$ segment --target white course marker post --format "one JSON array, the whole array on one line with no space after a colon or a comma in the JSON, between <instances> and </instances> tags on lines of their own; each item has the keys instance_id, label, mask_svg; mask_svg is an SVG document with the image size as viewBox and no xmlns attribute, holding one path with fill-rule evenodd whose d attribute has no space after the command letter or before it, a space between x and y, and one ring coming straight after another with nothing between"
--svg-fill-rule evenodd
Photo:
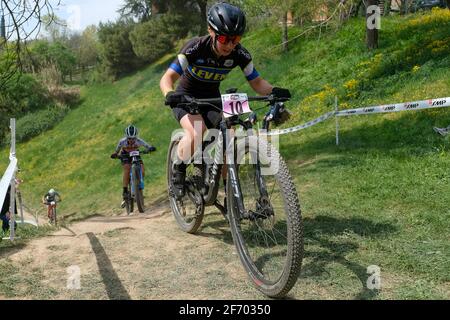
<instances>
[{"instance_id":1,"label":"white course marker post","mask_svg":"<svg viewBox=\"0 0 450 320\"><path fill-rule=\"evenodd\" d=\"M16 165L10 183L11 188L10 193L10 240L14 242L15 232L15 178L17 167ZM11 120L10 118L11 139L11 143L10 158L11 160L16 157L15 148L15 136L16 122L14 118L12 118Z\"/></svg>"},{"instance_id":2,"label":"white course marker post","mask_svg":"<svg viewBox=\"0 0 450 320\"><path fill-rule=\"evenodd\" d=\"M336 146L340 145L339 144L339 117L335 116L336 120ZM335 111L337 115L338 109L338 98L339 97L335 96Z\"/></svg>"}]
</instances>

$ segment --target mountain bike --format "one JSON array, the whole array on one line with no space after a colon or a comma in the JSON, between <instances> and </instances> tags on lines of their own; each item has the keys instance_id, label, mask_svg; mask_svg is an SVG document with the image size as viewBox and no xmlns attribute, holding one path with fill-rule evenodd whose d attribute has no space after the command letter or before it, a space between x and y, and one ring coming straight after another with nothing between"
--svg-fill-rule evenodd
<instances>
[{"instance_id":1,"label":"mountain bike","mask_svg":"<svg viewBox=\"0 0 450 320\"><path fill-rule=\"evenodd\" d=\"M45 203L46 205L51 207L50 210L50 216L48 217L49 219L50 224L57 226L57 213L56 206L57 202L56 201L53 201Z\"/></svg>"},{"instance_id":2,"label":"mountain bike","mask_svg":"<svg viewBox=\"0 0 450 320\"><path fill-rule=\"evenodd\" d=\"M141 164L142 161L140 155L142 154L146 154L149 152L142 152L139 150L138 150L123 154L118 156L119 159L126 159L131 158L130 182L128 188L127 197L123 200L125 200L125 207L128 215L132 213L134 209L134 203L135 201L139 212L142 213L145 211L143 192L144 188L144 181L142 173Z\"/></svg>"},{"instance_id":3,"label":"mountain bike","mask_svg":"<svg viewBox=\"0 0 450 320\"><path fill-rule=\"evenodd\" d=\"M248 102L253 101L267 102L270 109L263 120L263 129L268 130L271 122L277 121L287 99L277 99L272 95L260 97L248 97L244 94L238 94L235 89L227 91L228 94L216 99L193 99L189 103L179 104L189 108L192 114L198 113L200 107L211 106L223 112L217 139L202 144L201 163L187 163L185 186L185 195L180 199L175 196L172 182L173 162L177 160L176 151L182 134L174 136L168 149L167 169L168 189L170 205L177 223L182 230L189 233L195 233L201 225L205 207L215 205L224 215L230 226L233 240L242 263L253 285L267 296L274 297L284 297L294 285L300 272L303 255L303 226L299 202L295 186L286 164L279 153L264 136L256 134L252 127L258 119L253 111L247 119L242 120L240 116L251 112ZM220 178L224 161L227 169L226 192L226 202L224 207L217 200ZM229 129L238 127L245 131L244 139L235 139ZM264 165L272 162L278 168L270 173Z\"/></svg>"}]
</instances>

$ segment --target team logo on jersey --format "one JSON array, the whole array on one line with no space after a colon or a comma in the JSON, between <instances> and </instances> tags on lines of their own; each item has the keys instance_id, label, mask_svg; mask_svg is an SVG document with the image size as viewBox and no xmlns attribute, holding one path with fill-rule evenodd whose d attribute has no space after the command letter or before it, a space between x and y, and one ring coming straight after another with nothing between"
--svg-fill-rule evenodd
<instances>
[{"instance_id":1,"label":"team logo on jersey","mask_svg":"<svg viewBox=\"0 0 450 320\"><path fill-rule=\"evenodd\" d=\"M214 59L210 58L207 59L207 64L210 65L215 65L216 63L216 61Z\"/></svg>"},{"instance_id":2,"label":"team logo on jersey","mask_svg":"<svg viewBox=\"0 0 450 320\"><path fill-rule=\"evenodd\" d=\"M205 60L204 62L204 59L197 59L196 62L196 64L204 64Z\"/></svg>"},{"instance_id":3,"label":"team logo on jersey","mask_svg":"<svg viewBox=\"0 0 450 320\"><path fill-rule=\"evenodd\" d=\"M191 74L197 79L202 81L213 82L219 82L225 79L227 75L231 70L229 69L221 69L199 66L193 65L195 66L189 66L188 69Z\"/></svg>"},{"instance_id":4,"label":"team logo on jersey","mask_svg":"<svg viewBox=\"0 0 450 320\"><path fill-rule=\"evenodd\" d=\"M224 65L226 67L231 67L233 65L234 61L235 60L229 59L227 60L225 60Z\"/></svg>"},{"instance_id":5,"label":"team logo on jersey","mask_svg":"<svg viewBox=\"0 0 450 320\"><path fill-rule=\"evenodd\" d=\"M246 59L251 60L251 56L250 53L249 53L245 50L241 48L241 49L238 50L238 54L244 56Z\"/></svg>"}]
</instances>

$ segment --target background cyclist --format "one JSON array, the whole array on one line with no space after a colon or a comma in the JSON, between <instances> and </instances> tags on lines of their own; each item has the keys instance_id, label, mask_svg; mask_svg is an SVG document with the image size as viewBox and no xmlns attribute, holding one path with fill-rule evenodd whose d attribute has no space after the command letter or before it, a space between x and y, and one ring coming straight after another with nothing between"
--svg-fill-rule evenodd
<instances>
[{"instance_id":1,"label":"background cyclist","mask_svg":"<svg viewBox=\"0 0 450 320\"><path fill-rule=\"evenodd\" d=\"M52 217L52 209L55 205L56 206L56 202L58 202L62 201L62 199L58 192L57 192L52 188L43 196L42 200L43 204L47 206L48 214L48 218L51 219ZM55 202L55 204L52 205L52 202Z\"/></svg>"},{"instance_id":2,"label":"background cyclist","mask_svg":"<svg viewBox=\"0 0 450 320\"><path fill-rule=\"evenodd\" d=\"M122 163L123 169L123 198L122 207L125 200L128 196L128 185L130 181L131 159L128 154L132 151L136 151L141 147L147 148L144 153L155 151L157 149L138 137L138 129L133 125L129 125L125 130L125 136L118 143L114 153L111 154L111 158L118 158L120 153L120 158ZM141 159L140 164L141 162L142 177L146 176L145 175L144 165Z\"/></svg>"}]
</instances>

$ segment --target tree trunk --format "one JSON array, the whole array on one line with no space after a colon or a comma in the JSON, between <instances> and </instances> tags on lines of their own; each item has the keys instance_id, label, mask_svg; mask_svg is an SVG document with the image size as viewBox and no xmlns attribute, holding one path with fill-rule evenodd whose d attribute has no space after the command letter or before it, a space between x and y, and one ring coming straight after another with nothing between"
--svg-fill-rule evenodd
<instances>
[{"instance_id":1,"label":"tree trunk","mask_svg":"<svg viewBox=\"0 0 450 320\"><path fill-rule=\"evenodd\" d=\"M288 19L288 13L287 11L283 13L282 28L282 36L283 52L288 52L288 27L287 23Z\"/></svg>"},{"instance_id":2,"label":"tree trunk","mask_svg":"<svg viewBox=\"0 0 450 320\"><path fill-rule=\"evenodd\" d=\"M367 21L366 30L366 43L369 50L372 50L378 48L378 30L377 19L378 19L382 18L377 14L379 13L379 9L374 13L371 7L372 6L378 6L378 0L368 0L368 2L366 10L366 17Z\"/></svg>"},{"instance_id":3,"label":"tree trunk","mask_svg":"<svg viewBox=\"0 0 450 320\"><path fill-rule=\"evenodd\" d=\"M385 15L385 2L387 1L383 0L379 0L379 4L378 5L380 9L382 17L383 16Z\"/></svg>"},{"instance_id":4,"label":"tree trunk","mask_svg":"<svg viewBox=\"0 0 450 320\"><path fill-rule=\"evenodd\" d=\"M202 21L204 21L203 24L202 31L207 31L208 27L207 18L207 0L197 0L198 5L200 9L201 17Z\"/></svg>"},{"instance_id":5,"label":"tree trunk","mask_svg":"<svg viewBox=\"0 0 450 320\"><path fill-rule=\"evenodd\" d=\"M361 0L357 3L356 7L353 12L352 16L357 17L359 16L361 11L362 11L361 9L363 2L363 0Z\"/></svg>"},{"instance_id":6,"label":"tree trunk","mask_svg":"<svg viewBox=\"0 0 450 320\"><path fill-rule=\"evenodd\" d=\"M287 24L288 26L292 26L294 23L293 24L294 19L293 16L294 16L292 11L290 9L287 13Z\"/></svg>"},{"instance_id":7,"label":"tree trunk","mask_svg":"<svg viewBox=\"0 0 450 320\"><path fill-rule=\"evenodd\" d=\"M153 16L157 15L160 11L159 5L158 4L153 2L151 5L151 15Z\"/></svg>"},{"instance_id":8,"label":"tree trunk","mask_svg":"<svg viewBox=\"0 0 450 320\"><path fill-rule=\"evenodd\" d=\"M2 13L0 20L0 38L2 38L6 40L6 29L4 16Z\"/></svg>"},{"instance_id":9,"label":"tree trunk","mask_svg":"<svg viewBox=\"0 0 450 320\"><path fill-rule=\"evenodd\" d=\"M385 15L389 15L391 11L392 1L393 0L388 0L386 1L385 10Z\"/></svg>"},{"instance_id":10,"label":"tree trunk","mask_svg":"<svg viewBox=\"0 0 450 320\"><path fill-rule=\"evenodd\" d=\"M411 0L401 0L401 14L408 14L410 10L410 8Z\"/></svg>"}]
</instances>

